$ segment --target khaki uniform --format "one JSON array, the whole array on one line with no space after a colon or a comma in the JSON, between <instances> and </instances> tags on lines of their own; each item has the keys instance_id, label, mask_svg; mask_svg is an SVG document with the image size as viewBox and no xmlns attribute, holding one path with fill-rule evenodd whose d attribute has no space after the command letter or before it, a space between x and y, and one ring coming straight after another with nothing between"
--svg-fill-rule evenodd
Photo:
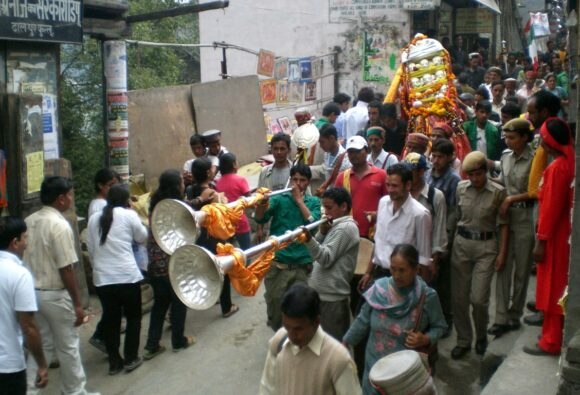
<instances>
[{"instance_id":1,"label":"khaki uniform","mask_svg":"<svg viewBox=\"0 0 580 395\"><path fill-rule=\"evenodd\" d=\"M473 338L473 333L469 311L470 304L473 308L472 316L474 321L477 339L485 339L489 317L489 302L491 282L494 274L494 266L498 251L498 225L505 225L508 221L499 217L499 208L506 195L505 188L489 179L481 191L477 191L468 179L458 183L456 196L457 200L457 217L458 221L452 253L452 299L454 322L457 333L457 346L470 348Z\"/></svg>"},{"instance_id":2,"label":"khaki uniform","mask_svg":"<svg viewBox=\"0 0 580 395\"><path fill-rule=\"evenodd\" d=\"M518 322L523 314L532 262L532 253L535 241L533 215L534 200L513 203L509 209L510 237L509 235L508 254L504 269L497 274L496 291L496 314L495 323L504 325L513 322ZM527 193L530 170L533 157L533 150L528 145L522 155L518 157L510 150L505 150L501 158L501 178L505 186L508 196ZM513 295L510 291L512 283L512 273L513 275Z\"/></svg>"}]
</instances>

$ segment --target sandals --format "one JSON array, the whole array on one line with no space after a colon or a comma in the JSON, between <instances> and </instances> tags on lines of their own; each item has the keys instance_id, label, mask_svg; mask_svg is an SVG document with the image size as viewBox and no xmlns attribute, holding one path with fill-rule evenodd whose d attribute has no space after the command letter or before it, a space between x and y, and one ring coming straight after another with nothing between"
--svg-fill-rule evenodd
<instances>
[{"instance_id":1,"label":"sandals","mask_svg":"<svg viewBox=\"0 0 580 395\"><path fill-rule=\"evenodd\" d=\"M224 314L223 313L223 318L227 318L230 317L239 311L239 307L236 305L232 304L230 311Z\"/></svg>"},{"instance_id":2,"label":"sandals","mask_svg":"<svg viewBox=\"0 0 580 395\"><path fill-rule=\"evenodd\" d=\"M186 343L182 346L177 348L173 348L173 352L179 352L186 349L192 345L196 343L197 340L195 336L186 336Z\"/></svg>"}]
</instances>

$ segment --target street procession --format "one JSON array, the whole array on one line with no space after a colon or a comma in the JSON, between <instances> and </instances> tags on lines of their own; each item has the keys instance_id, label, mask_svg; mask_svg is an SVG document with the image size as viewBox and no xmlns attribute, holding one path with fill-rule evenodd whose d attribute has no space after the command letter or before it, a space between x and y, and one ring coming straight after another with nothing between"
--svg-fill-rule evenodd
<instances>
[{"instance_id":1,"label":"street procession","mask_svg":"<svg viewBox=\"0 0 580 395\"><path fill-rule=\"evenodd\" d=\"M580 394L580 232L573 225L580 217L575 201L576 163L578 24L577 0L387 0L263 1L5 0L0 9L0 395L196 394L328 395Z\"/></svg>"}]
</instances>

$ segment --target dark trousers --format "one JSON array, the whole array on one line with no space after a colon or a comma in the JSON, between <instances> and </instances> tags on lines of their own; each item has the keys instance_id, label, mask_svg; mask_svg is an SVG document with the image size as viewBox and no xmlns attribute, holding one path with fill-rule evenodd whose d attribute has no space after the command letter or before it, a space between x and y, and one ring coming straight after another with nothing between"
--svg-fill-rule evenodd
<instances>
[{"instance_id":1,"label":"dark trousers","mask_svg":"<svg viewBox=\"0 0 580 395\"><path fill-rule=\"evenodd\" d=\"M132 362L138 357L141 323L141 290L139 282L132 284L115 284L96 287L97 293L102 303L103 311L104 338L109 359L110 368L116 368L123 365L123 358L119 355L121 318L124 312L127 322L124 346L124 360L126 364Z\"/></svg>"},{"instance_id":2,"label":"dark trousers","mask_svg":"<svg viewBox=\"0 0 580 395\"><path fill-rule=\"evenodd\" d=\"M339 301L331 302L320 301L320 323L324 331L340 342L348 330L350 323L351 314L349 304L349 299L347 298Z\"/></svg>"},{"instance_id":3,"label":"dark trousers","mask_svg":"<svg viewBox=\"0 0 580 395\"><path fill-rule=\"evenodd\" d=\"M237 235L235 237L237 241L240 248L240 249L245 250L250 248L251 246L251 236L250 232L246 232L248 233L235 234Z\"/></svg>"},{"instance_id":4,"label":"dark trousers","mask_svg":"<svg viewBox=\"0 0 580 395\"><path fill-rule=\"evenodd\" d=\"M222 313L223 314L229 313L232 307L231 294L231 287L229 277L228 275L224 275L224 280L222 290L220 296L220 305Z\"/></svg>"},{"instance_id":5,"label":"dark trousers","mask_svg":"<svg viewBox=\"0 0 580 395\"><path fill-rule=\"evenodd\" d=\"M187 340L184 335L184 331L187 308L181 301L175 293L168 277L150 277L149 281L154 291L154 302L150 316L150 323L148 333L148 339L145 348L153 352L158 349L162 334L164 319L169 308L170 310L170 317L172 336L171 340L173 349L182 348L187 344Z\"/></svg>"},{"instance_id":6,"label":"dark trousers","mask_svg":"<svg viewBox=\"0 0 580 395\"><path fill-rule=\"evenodd\" d=\"M26 369L21 371L12 373L0 373L0 393L10 395L25 395L27 391Z\"/></svg>"}]
</instances>

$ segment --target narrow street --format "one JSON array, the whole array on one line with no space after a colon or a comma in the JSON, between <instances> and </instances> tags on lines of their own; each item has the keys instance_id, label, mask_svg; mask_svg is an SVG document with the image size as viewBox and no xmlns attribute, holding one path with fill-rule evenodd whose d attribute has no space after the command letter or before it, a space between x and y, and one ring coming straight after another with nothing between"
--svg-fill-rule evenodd
<instances>
[{"instance_id":1,"label":"narrow street","mask_svg":"<svg viewBox=\"0 0 580 395\"><path fill-rule=\"evenodd\" d=\"M140 368L129 374L122 373L116 376L108 376L108 364L105 356L89 344L88 340L96 324L98 316L81 328L82 345L81 350L88 379L88 390L99 391L104 395L127 394L198 394L219 395L223 394L254 395L258 393L259 382L265 358L268 340L273 333L265 324L265 305L262 286L258 294L251 298L240 297L233 292L233 301L240 306L240 312L227 319L221 317L219 305L205 311L188 311L186 334L195 334L198 342L188 350L173 354L170 344L170 332L166 326L162 343L169 349L151 361L146 361ZM437 367L436 384L440 395L478 395L481 391L479 383L482 359L472 351L463 360L453 361L448 354L455 344L455 334L439 343L440 358ZM518 336L529 329L523 327L517 332L506 336L497 342L499 348L510 349ZM50 370L50 383L45 394L58 394L58 370ZM142 321L141 350L145 344L150 314L145 314ZM91 302L96 314L100 314L98 300L94 297ZM534 277L528 295L533 295L535 281ZM494 311L494 293L493 291L490 312ZM490 349L495 346L490 337Z\"/></svg>"}]
</instances>

